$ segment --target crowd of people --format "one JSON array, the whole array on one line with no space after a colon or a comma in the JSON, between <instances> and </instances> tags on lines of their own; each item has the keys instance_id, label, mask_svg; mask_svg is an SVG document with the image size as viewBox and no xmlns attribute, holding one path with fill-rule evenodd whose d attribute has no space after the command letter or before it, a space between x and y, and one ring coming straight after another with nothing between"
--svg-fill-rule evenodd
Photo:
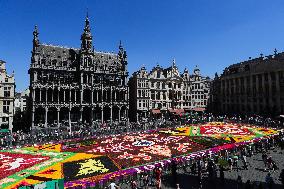
<instances>
[{"instance_id":1,"label":"crowd of people","mask_svg":"<svg viewBox=\"0 0 284 189\"><path fill-rule=\"evenodd\" d=\"M284 128L283 121L270 118L265 118L261 116L256 115L250 116L244 116L236 115L232 116L222 115L214 115L210 113L198 114L196 113L187 115L179 116L169 120L165 118L153 119L145 119L142 121L134 122L122 121L120 122L116 121L111 123L107 122L101 123L98 121L91 124L85 123L72 123L71 128L67 123L63 123L58 127L49 126L45 128L38 127L33 129L29 132L25 133L22 131L11 132L0 135L0 148L8 148L14 146L20 146L28 144L32 144L37 143L37 144L44 143L52 141L58 141L66 139L79 138L84 138L92 136L107 136L107 135L124 133L140 131L141 130L145 130L178 126L184 124L192 124L209 122L214 121L234 122L241 123L248 123L256 125L263 127Z\"/></svg>"}]
</instances>

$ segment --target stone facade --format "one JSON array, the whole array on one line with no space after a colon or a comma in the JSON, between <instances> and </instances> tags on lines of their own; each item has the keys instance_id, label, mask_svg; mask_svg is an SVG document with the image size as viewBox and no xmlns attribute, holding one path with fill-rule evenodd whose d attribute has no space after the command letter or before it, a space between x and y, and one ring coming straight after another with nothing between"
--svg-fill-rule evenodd
<instances>
[{"instance_id":1,"label":"stone facade","mask_svg":"<svg viewBox=\"0 0 284 189\"><path fill-rule=\"evenodd\" d=\"M129 79L130 101L130 118L132 122L147 117L152 113L161 114L165 114L169 111L178 111L191 110L195 108L206 108L209 95L210 83L210 79L207 77L202 77L200 74L200 70L196 67L192 75L191 76L186 68L181 75L176 65L175 60L174 59L171 66L164 69L158 65L155 67L148 73L145 67L143 67L138 71L133 73L132 77Z\"/></svg>"},{"instance_id":2,"label":"stone facade","mask_svg":"<svg viewBox=\"0 0 284 189\"><path fill-rule=\"evenodd\" d=\"M257 58L248 60L237 64L234 64L226 68L220 77L216 76L213 83L215 93L211 95L210 106L210 110L222 113L236 113L255 114L278 115L284 112L284 53L279 53L275 50L273 55L263 57L262 53L261 56Z\"/></svg>"},{"instance_id":3,"label":"stone facade","mask_svg":"<svg viewBox=\"0 0 284 189\"><path fill-rule=\"evenodd\" d=\"M7 74L6 67L6 62L0 60L0 123L1 127L8 128L12 131L13 125L14 108L15 90L15 83L14 72L10 75Z\"/></svg>"},{"instance_id":4,"label":"stone facade","mask_svg":"<svg viewBox=\"0 0 284 189\"><path fill-rule=\"evenodd\" d=\"M43 124L46 128L50 124L57 124L58 126L63 123L70 125L74 122L86 122L91 124L96 120L100 120L102 123L106 121L121 120L128 117L128 91L127 80L128 76L127 67L127 55L121 43L119 45L118 53L109 53L96 51L93 46L93 37L91 32L89 19L87 15L84 30L81 36L81 48L77 49L43 44L39 42L37 26L33 33L33 46L30 69L29 68L30 80L30 97L31 101L30 105L32 127Z\"/></svg>"},{"instance_id":5,"label":"stone facade","mask_svg":"<svg viewBox=\"0 0 284 189\"><path fill-rule=\"evenodd\" d=\"M14 106L15 106L15 110L18 109L21 111L19 112L23 112L27 110L27 104L29 99L30 93L29 89L28 89L24 90L24 91L20 93L16 93L15 97L15 101Z\"/></svg>"}]
</instances>

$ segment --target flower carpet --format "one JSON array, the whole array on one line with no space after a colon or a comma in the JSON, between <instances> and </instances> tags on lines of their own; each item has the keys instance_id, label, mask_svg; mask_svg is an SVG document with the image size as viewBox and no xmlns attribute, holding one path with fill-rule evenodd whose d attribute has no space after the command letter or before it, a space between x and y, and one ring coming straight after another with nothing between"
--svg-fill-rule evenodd
<instances>
[{"instance_id":1,"label":"flower carpet","mask_svg":"<svg viewBox=\"0 0 284 189\"><path fill-rule=\"evenodd\" d=\"M0 150L0 188L17 188L21 185L34 185L53 180L63 179L65 188L77 186L94 186L100 183L149 170L153 169L157 164L162 165L169 164L173 157L187 160L218 151L231 148L260 140L265 137L273 136L278 134L277 130L256 127L251 125L239 124L233 124L217 122L212 122L200 125L193 125L168 129L164 129L118 135L106 137L96 137L84 140L71 140L63 141L59 143L29 146L7 150Z\"/></svg>"}]
</instances>

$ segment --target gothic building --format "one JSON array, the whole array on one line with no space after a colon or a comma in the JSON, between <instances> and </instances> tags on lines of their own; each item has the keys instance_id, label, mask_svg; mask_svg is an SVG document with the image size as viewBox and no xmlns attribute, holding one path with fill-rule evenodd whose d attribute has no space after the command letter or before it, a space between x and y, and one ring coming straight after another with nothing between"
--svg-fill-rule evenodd
<instances>
[{"instance_id":1,"label":"gothic building","mask_svg":"<svg viewBox=\"0 0 284 189\"><path fill-rule=\"evenodd\" d=\"M38 30L36 26L33 35L33 45L31 61L29 72L30 78L30 96L31 100L30 107L32 127L43 124L46 128L50 124L54 124L58 126L62 123L69 124L69 126L74 122L92 123L96 120L100 120L101 122L126 119L128 116L128 91L127 80L128 76L127 67L127 55L121 43L119 45L118 53L109 53L96 51L93 46L93 37L91 32L88 15L85 20L85 25L84 30L81 36L81 48L70 48L44 44L40 42Z\"/></svg>"},{"instance_id":2,"label":"gothic building","mask_svg":"<svg viewBox=\"0 0 284 189\"><path fill-rule=\"evenodd\" d=\"M249 114L280 115L284 113L284 52L279 53L275 50L273 55L269 55L264 58L262 54L258 58L246 60L246 61L231 65L226 68L220 76L216 75L212 86L214 86L210 101L210 111L215 112L236 114L234 113Z\"/></svg>"},{"instance_id":3,"label":"gothic building","mask_svg":"<svg viewBox=\"0 0 284 189\"><path fill-rule=\"evenodd\" d=\"M188 110L188 111L196 109L204 111L207 105L207 100L209 96L210 80L208 77L202 77L200 74L200 70L196 67L191 76L186 68L181 75L176 65L175 60L173 60L172 65L167 68L163 68L158 65L155 67L148 73L145 67L143 67L138 71L133 73L132 77L129 79L130 101L130 118L132 122L150 116L150 114L164 115L169 112L178 114Z\"/></svg>"}]
</instances>

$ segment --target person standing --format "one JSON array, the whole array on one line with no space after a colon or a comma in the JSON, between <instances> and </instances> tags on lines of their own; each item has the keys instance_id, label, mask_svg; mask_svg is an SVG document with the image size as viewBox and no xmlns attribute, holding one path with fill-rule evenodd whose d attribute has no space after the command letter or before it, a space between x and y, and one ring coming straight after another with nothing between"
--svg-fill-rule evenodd
<instances>
[{"instance_id":1,"label":"person standing","mask_svg":"<svg viewBox=\"0 0 284 189\"><path fill-rule=\"evenodd\" d=\"M175 187L177 183L177 163L175 159L176 158L173 158L171 163L171 167L173 182L173 186Z\"/></svg>"},{"instance_id":2,"label":"person standing","mask_svg":"<svg viewBox=\"0 0 284 189\"><path fill-rule=\"evenodd\" d=\"M107 187L110 189L118 189L119 188L118 185L117 186L115 182L111 182L109 186Z\"/></svg>"},{"instance_id":3,"label":"person standing","mask_svg":"<svg viewBox=\"0 0 284 189\"><path fill-rule=\"evenodd\" d=\"M242 157L244 169L248 170L247 159L246 160L246 156L245 153Z\"/></svg>"},{"instance_id":4,"label":"person standing","mask_svg":"<svg viewBox=\"0 0 284 189\"><path fill-rule=\"evenodd\" d=\"M265 178L265 182L267 186L267 189L272 189L274 182L272 176L271 178L271 173L268 173L266 177Z\"/></svg>"},{"instance_id":5,"label":"person standing","mask_svg":"<svg viewBox=\"0 0 284 189\"><path fill-rule=\"evenodd\" d=\"M242 184L242 179L240 175L238 175L237 180L237 189L242 189L242 185L243 183Z\"/></svg>"},{"instance_id":6,"label":"person standing","mask_svg":"<svg viewBox=\"0 0 284 189\"><path fill-rule=\"evenodd\" d=\"M224 176L224 168L221 164L220 168L219 172L220 170L220 176L221 186L223 187L225 183Z\"/></svg>"},{"instance_id":7,"label":"person standing","mask_svg":"<svg viewBox=\"0 0 284 189\"><path fill-rule=\"evenodd\" d=\"M251 189L251 184L250 180L247 180L246 184L245 185L245 189Z\"/></svg>"},{"instance_id":8,"label":"person standing","mask_svg":"<svg viewBox=\"0 0 284 189\"><path fill-rule=\"evenodd\" d=\"M262 154L262 159L264 163L264 171L266 171L267 163L267 154L265 153Z\"/></svg>"},{"instance_id":9,"label":"person standing","mask_svg":"<svg viewBox=\"0 0 284 189\"><path fill-rule=\"evenodd\" d=\"M284 189L284 170L283 168L280 174L280 177L279 178L282 184L282 188Z\"/></svg>"},{"instance_id":10,"label":"person standing","mask_svg":"<svg viewBox=\"0 0 284 189\"><path fill-rule=\"evenodd\" d=\"M155 172L156 186L157 189L161 189L161 183L162 169L161 168L157 168Z\"/></svg>"}]
</instances>

